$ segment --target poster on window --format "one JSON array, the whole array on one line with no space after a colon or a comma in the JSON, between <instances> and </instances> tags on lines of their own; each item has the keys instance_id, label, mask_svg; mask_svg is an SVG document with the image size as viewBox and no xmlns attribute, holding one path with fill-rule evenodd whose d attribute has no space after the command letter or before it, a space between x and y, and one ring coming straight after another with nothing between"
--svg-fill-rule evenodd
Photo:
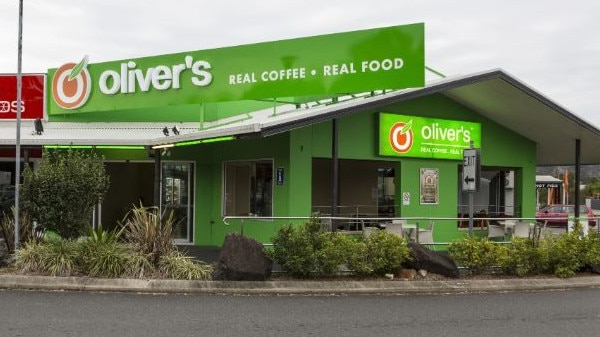
<instances>
[{"instance_id":1,"label":"poster on window","mask_svg":"<svg viewBox=\"0 0 600 337\"><path fill-rule=\"evenodd\" d=\"M420 168L420 203L423 205L434 204L438 204L439 196L439 170L432 168Z\"/></svg>"}]
</instances>

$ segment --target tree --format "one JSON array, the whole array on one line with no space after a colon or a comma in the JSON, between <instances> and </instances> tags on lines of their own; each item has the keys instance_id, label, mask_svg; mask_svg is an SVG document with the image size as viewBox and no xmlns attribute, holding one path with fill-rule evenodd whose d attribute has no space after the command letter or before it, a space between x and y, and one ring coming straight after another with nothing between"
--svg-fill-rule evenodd
<instances>
[{"instance_id":1,"label":"tree","mask_svg":"<svg viewBox=\"0 0 600 337\"><path fill-rule=\"evenodd\" d=\"M23 175L25 179L21 188L23 198L24 210L34 219L45 228L56 232L65 238L75 238L82 234L90 221L93 208L105 194L109 185L109 177L105 169L102 157L92 151L78 151L70 148L66 150L45 150L41 162L35 171L26 166Z\"/></svg>"},{"instance_id":2,"label":"tree","mask_svg":"<svg viewBox=\"0 0 600 337\"><path fill-rule=\"evenodd\" d=\"M583 191L583 197L586 198L596 198L594 199L600 198L600 179L593 177L588 182L585 186L584 190Z\"/></svg>"}]
</instances>

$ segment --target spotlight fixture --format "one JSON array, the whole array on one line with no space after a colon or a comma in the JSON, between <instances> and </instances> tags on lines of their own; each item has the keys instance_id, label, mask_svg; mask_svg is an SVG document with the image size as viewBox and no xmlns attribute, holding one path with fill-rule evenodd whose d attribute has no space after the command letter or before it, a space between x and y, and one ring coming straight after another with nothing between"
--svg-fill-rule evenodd
<instances>
[{"instance_id":1,"label":"spotlight fixture","mask_svg":"<svg viewBox=\"0 0 600 337\"><path fill-rule=\"evenodd\" d=\"M169 136L169 131L168 127L165 126L163 129L163 133L165 136Z\"/></svg>"},{"instance_id":2,"label":"spotlight fixture","mask_svg":"<svg viewBox=\"0 0 600 337\"><path fill-rule=\"evenodd\" d=\"M40 135L42 135L44 131L42 122L40 118L36 118L34 122L35 134Z\"/></svg>"},{"instance_id":3,"label":"spotlight fixture","mask_svg":"<svg viewBox=\"0 0 600 337\"><path fill-rule=\"evenodd\" d=\"M180 132L177 126L176 125L170 130L172 131L174 135L179 135L180 133Z\"/></svg>"}]
</instances>

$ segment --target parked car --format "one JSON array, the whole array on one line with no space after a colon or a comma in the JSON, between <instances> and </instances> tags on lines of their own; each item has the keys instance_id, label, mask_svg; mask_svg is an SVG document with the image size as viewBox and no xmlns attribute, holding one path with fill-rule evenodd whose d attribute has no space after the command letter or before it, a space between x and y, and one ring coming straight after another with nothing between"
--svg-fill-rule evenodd
<instances>
[{"instance_id":1,"label":"parked car","mask_svg":"<svg viewBox=\"0 0 600 337\"><path fill-rule=\"evenodd\" d=\"M539 210L536 214L536 218L542 221L547 221L547 226L562 227L567 227L568 215L573 215L575 210L575 205L554 204L552 205L548 205ZM589 207L585 205L579 205L579 216L587 216L589 226L595 226L597 221L595 217L594 211Z\"/></svg>"}]
</instances>

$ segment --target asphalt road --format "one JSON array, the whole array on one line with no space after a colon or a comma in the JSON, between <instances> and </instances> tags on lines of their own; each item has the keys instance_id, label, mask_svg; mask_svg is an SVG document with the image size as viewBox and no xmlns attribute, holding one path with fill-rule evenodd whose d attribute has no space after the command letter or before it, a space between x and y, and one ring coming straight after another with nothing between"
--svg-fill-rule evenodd
<instances>
[{"instance_id":1,"label":"asphalt road","mask_svg":"<svg viewBox=\"0 0 600 337\"><path fill-rule=\"evenodd\" d=\"M0 291L0 336L42 336L46 337L83 336L245 336L458 336L465 337L528 336L598 336L600 329L600 289L581 289L580 290L512 293L432 295L340 295L336 296L312 295L275 296L271 295L254 296L214 295L160 295L121 293L14 291Z\"/></svg>"}]
</instances>

